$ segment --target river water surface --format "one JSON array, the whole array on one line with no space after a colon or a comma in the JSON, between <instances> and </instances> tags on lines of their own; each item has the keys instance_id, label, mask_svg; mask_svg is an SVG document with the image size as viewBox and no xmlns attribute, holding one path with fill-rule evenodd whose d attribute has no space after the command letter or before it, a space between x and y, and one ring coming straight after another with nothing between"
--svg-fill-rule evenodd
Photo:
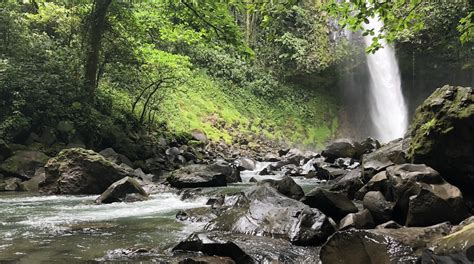
<instances>
[{"instance_id":1,"label":"river water surface","mask_svg":"<svg viewBox=\"0 0 474 264\"><path fill-rule=\"evenodd\" d=\"M207 195L182 201L176 193L168 192L151 195L151 199L143 202L96 205L94 201L98 196L42 196L25 193L0 193L0 263L78 263L102 261L103 257L117 249L138 248L168 250L193 232L201 229L205 224L180 222L176 220L175 215L179 210L193 208L204 207L209 196L220 193L236 193L254 184L248 182L251 177L261 180L270 178L275 179L281 178L281 175L259 176L258 172L270 163L258 163L255 171L241 172L243 183L233 184L226 187L216 188L208 188L203 192ZM317 180L294 177L295 181L302 186L305 192L317 185L322 184Z\"/></svg>"}]
</instances>

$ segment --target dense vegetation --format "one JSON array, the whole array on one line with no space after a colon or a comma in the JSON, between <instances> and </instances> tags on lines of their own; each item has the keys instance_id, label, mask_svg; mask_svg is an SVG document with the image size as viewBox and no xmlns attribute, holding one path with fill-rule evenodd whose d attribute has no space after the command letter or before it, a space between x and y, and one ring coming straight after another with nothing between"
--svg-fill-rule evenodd
<instances>
[{"instance_id":1,"label":"dense vegetation","mask_svg":"<svg viewBox=\"0 0 474 264\"><path fill-rule=\"evenodd\" d=\"M338 103L333 89L336 65L352 54L346 42L331 35L336 30L329 15L341 15L335 6L327 13L328 6L316 0L260 1L176 1L170 0L148 1L38 1L2 1L0 7L0 137L12 141L24 141L34 132L40 136L50 129L66 143L81 141L92 147L103 144L118 134L149 131L168 131L174 134L187 133L196 129L203 131L210 139L230 143L238 138L249 138L263 136L269 139L309 145L321 144L336 132ZM463 42L468 42L473 30L467 15L460 25ZM407 41L417 38L422 26L403 35ZM427 30L437 31L437 25L427 23ZM458 15L466 15L467 9L462 6ZM398 33L407 27L395 27ZM398 6L382 6L388 10ZM437 4L428 4L428 11Z\"/></svg>"}]
</instances>

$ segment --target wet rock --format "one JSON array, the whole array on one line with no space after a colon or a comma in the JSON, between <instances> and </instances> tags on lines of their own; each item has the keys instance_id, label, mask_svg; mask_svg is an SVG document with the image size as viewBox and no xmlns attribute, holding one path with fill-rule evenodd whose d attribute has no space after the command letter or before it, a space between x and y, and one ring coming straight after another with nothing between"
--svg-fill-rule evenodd
<instances>
[{"instance_id":1,"label":"wet rock","mask_svg":"<svg viewBox=\"0 0 474 264\"><path fill-rule=\"evenodd\" d=\"M235 165L236 164L239 171L243 171L245 170L252 171L256 169L256 162L253 160L249 158L244 158L242 157L235 161Z\"/></svg>"},{"instance_id":2,"label":"wet rock","mask_svg":"<svg viewBox=\"0 0 474 264\"><path fill-rule=\"evenodd\" d=\"M9 157L13 154L13 152L7 143L2 139L0 139L0 162L8 158Z\"/></svg>"},{"instance_id":3,"label":"wet rock","mask_svg":"<svg viewBox=\"0 0 474 264\"><path fill-rule=\"evenodd\" d=\"M317 179L324 180L329 180L333 179L333 175L331 173L327 168L319 167L315 167L315 176Z\"/></svg>"},{"instance_id":4,"label":"wet rock","mask_svg":"<svg viewBox=\"0 0 474 264\"><path fill-rule=\"evenodd\" d=\"M355 158L357 155L359 147L360 149L359 143L356 142L351 139L339 139L329 144L321 154L322 156L326 157L327 161L329 162L333 162L338 158Z\"/></svg>"},{"instance_id":5,"label":"wet rock","mask_svg":"<svg viewBox=\"0 0 474 264\"><path fill-rule=\"evenodd\" d=\"M21 183L20 188L23 191L34 192L38 192L39 190L39 184L45 181L46 176L44 167L40 167L35 171L35 175L30 179Z\"/></svg>"},{"instance_id":6,"label":"wet rock","mask_svg":"<svg viewBox=\"0 0 474 264\"><path fill-rule=\"evenodd\" d=\"M356 213L352 213L347 215L340 221L339 228L341 230L352 228L361 229L366 229L373 228L375 224L371 214L367 209L365 209L361 211Z\"/></svg>"},{"instance_id":7,"label":"wet rock","mask_svg":"<svg viewBox=\"0 0 474 264\"><path fill-rule=\"evenodd\" d=\"M345 169L354 169L360 165L358 162L351 158L338 158L334 161L334 165L340 168Z\"/></svg>"},{"instance_id":8,"label":"wet rock","mask_svg":"<svg viewBox=\"0 0 474 264\"><path fill-rule=\"evenodd\" d=\"M389 221L384 223L376 226L375 228L378 229L397 229L402 227L401 225L392 220Z\"/></svg>"},{"instance_id":9,"label":"wet rock","mask_svg":"<svg viewBox=\"0 0 474 264\"><path fill-rule=\"evenodd\" d=\"M472 87L456 87L446 85L438 89L425 100L423 104L419 106L414 115L409 134L412 138L409 154L409 159L414 163L422 163L426 164L440 172L447 180L461 188L468 190L474 189L474 136L474 93Z\"/></svg>"},{"instance_id":10,"label":"wet rock","mask_svg":"<svg viewBox=\"0 0 474 264\"><path fill-rule=\"evenodd\" d=\"M369 137L367 138L361 142L360 143L360 147L358 155L360 157L362 157L363 154L367 154L373 152L381 147L381 145L378 140Z\"/></svg>"},{"instance_id":11,"label":"wet rock","mask_svg":"<svg viewBox=\"0 0 474 264\"><path fill-rule=\"evenodd\" d=\"M212 171L219 172L225 175L227 183L243 182L240 176L240 173L235 166L223 160L217 160L217 161L210 165L209 168Z\"/></svg>"},{"instance_id":12,"label":"wet rock","mask_svg":"<svg viewBox=\"0 0 474 264\"><path fill-rule=\"evenodd\" d=\"M298 166L303 165L300 163L304 162L305 158L305 157L304 153L300 150L295 148L293 148L289 150L284 157L287 163L292 164Z\"/></svg>"},{"instance_id":13,"label":"wet rock","mask_svg":"<svg viewBox=\"0 0 474 264\"><path fill-rule=\"evenodd\" d=\"M205 144L207 144L209 141L207 137L203 132L196 130L191 132L191 136L192 136L194 140L201 142Z\"/></svg>"},{"instance_id":14,"label":"wet rock","mask_svg":"<svg viewBox=\"0 0 474 264\"><path fill-rule=\"evenodd\" d=\"M18 191L20 190L20 186L22 181L20 179L16 178L8 178L4 180L4 190L7 191Z\"/></svg>"},{"instance_id":15,"label":"wet rock","mask_svg":"<svg viewBox=\"0 0 474 264\"><path fill-rule=\"evenodd\" d=\"M394 166L387 169L387 175L392 184L395 203L394 214L396 221L408 226L426 226L448 221L456 224L469 216L468 210L465 204L461 191L456 187L444 181L440 175L432 169L424 165L402 164L403 165Z\"/></svg>"},{"instance_id":16,"label":"wet rock","mask_svg":"<svg viewBox=\"0 0 474 264\"><path fill-rule=\"evenodd\" d=\"M330 190L332 191L345 193L349 199L354 199L354 197L356 193L364 184L363 180L362 179L362 174L360 169L359 168L353 170L349 172L341 178L332 186Z\"/></svg>"},{"instance_id":17,"label":"wet rock","mask_svg":"<svg viewBox=\"0 0 474 264\"><path fill-rule=\"evenodd\" d=\"M386 201L382 193L377 191L370 191L364 196L363 201L364 208L368 209L371 213L376 224L383 223L390 220L392 216L393 207L393 203Z\"/></svg>"},{"instance_id":18,"label":"wet rock","mask_svg":"<svg viewBox=\"0 0 474 264\"><path fill-rule=\"evenodd\" d=\"M280 193L288 197L296 200L300 200L304 196L304 192L302 188L290 177L286 176L280 180L268 179L263 180L259 182L258 181L258 185L266 185L270 186L274 188Z\"/></svg>"},{"instance_id":19,"label":"wet rock","mask_svg":"<svg viewBox=\"0 0 474 264\"><path fill-rule=\"evenodd\" d=\"M258 181L255 177L251 177L249 180L250 183L257 183ZM266 175L268 174L263 174Z\"/></svg>"},{"instance_id":20,"label":"wet rock","mask_svg":"<svg viewBox=\"0 0 474 264\"><path fill-rule=\"evenodd\" d=\"M208 241L205 243L213 243L224 244L228 242L231 242L238 246L246 255L250 256L253 262L249 263L319 263L318 248L314 247L302 247L293 245L289 242L281 239L276 239L263 236L254 236L242 234L237 234L213 231L213 232L198 233L190 236L192 237L199 236L199 240ZM179 256L195 252L195 249L188 249L186 252L176 250L173 252ZM245 259L241 262L235 262L238 263L247 263ZM210 254L204 252L205 256Z\"/></svg>"},{"instance_id":21,"label":"wet rock","mask_svg":"<svg viewBox=\"0 0 474 264\"><path fill-rule=\"evenodd\" d=\"M302 172L302 171L301 167L298 166L293 164L289 164L287 165L286 165L281 168L281 172L286 176L301 176Z\"/></svg>"},{"instance_id":22,"label":"wet rock","mask_svg":"<svg viewBox=\"0 0 474 264\"><path fill-rule=\"evenodd\" d=\"M213 239L205 234L193 234L185 240L181 242L173 248L173 251L188 251L201 252L207 255L214 256L220 256L229 257L237 263L255 263L254 259L246 253L232 241L226 241L218 239Z\"/></svg>"},{"instance_id":23,"label":"wet rock","mask_svg":"<svg viewBox=\"0 0 474 264\"><path fill-rule=\"evenodd\" d=\"M107 203L111 203L124 201L125 197L129 194L139 194L142 196L147 197L148 195L142 188L137 180L129 177L125 177L115 182L108 187L96 200L96 204ZM132 201L132 197L129 197L128 201Z\"/></svg>"},{"instance_id":24,"label":"wet rock","mask_svg":"<svg viewBox=\"0 0 474 264\"><path fill-rule=\"evenodd\" d=\"M320 255L322 263L349 264L384 263L417 263L418 258L430 242L448 233L450 229L450 225L445 224L421 228L382 229L362 230L351 229L337 232L331 237L321 249Z\"/></svg>"},{"instance_id":25,"label":"wet rock","mask_svg":"<svg viewBox=\"0 0 474 264\"><path fill-rule=\"evenodd\" d=\"M258 175L272 175L276 174L272 171L272 166L270 165L266 167L259 172Z\"/></svg>"},{"instance_id":26,"label":"wet rock","mask_svg":"<svg viewBox=\"0 0 474 264\"><path fill-rule=\"evenodd\" d=\"M432 241L429 245L431 252L427 252L428 260L439 261L437 262L425 262L428 263L470 263L474 261L474 216L472 216L451 229L450 233L438 239ZM454 261L458 259L458 262Z\"/></svg>"},{"instance_id":27,"label":"wet rock","mask_svg":"<svg viewBox=\"0 0 474 264\"><path fill-rule=\"evenodd\" d=\"M206 205L210 205L212 209L213 208L218 208L222 206L224 204L225 200L225 195L220 195L209 199L206 203Z\"/></svg>"},{"instance_id":28,"label":"wet rock","mask_svg":"<svg viewBox=\"0 0 474 264\"><path fill-rule=\"evenodd\" d=\"M316 187L308 193L300 200L304 203L308 205L313 208L316 208L320 210L325 214L338 221L345 217L348 213L355 213L359 210L355 206L344 194L333 192L323 189L319 187Z\"/></svg>"},{"instance_id":29,"label":"wet rock","mask_svg":"<svg viewBox=\"0 0 474 264\"><path fill-rule=\"evenodd\" d=\"M43 166L44 166L49 159L49 157L43 153L38 151L17 151L10 157L1 163L0 168L0 172L4 173L7 176L17 177L23 179L27 180L34 176L35 170Z\"/></svg>"},{"instance_id":30,"label":"wet rock","mask_svg":"<svg viewBox=\"0 0 474 264\"><path fill-rule=\"evenodd\" d=\"M174 171L171 174L167 179L171 186L178 188L189 188L208 187L225 186L229 183L236 182L240 182L241 180L239 171L229 163L223 161L219 161L210 165L201 164L189 165Z\"/></svg>"},{"instance_id":31,"label":"wet rock","mask_svg":"<svg viewBox=\"0 0 474 264\"><path fill-rule=\"evenodd\" d=\"M199 222L206 222L206 223L216 218L217 218L217 216L212 210L212 208L208 207L202 207L198 208L193 208L189 209L181 210L176 214L176 218L180 221Z\"/></svg>"},{"instance_id":32,"label":"wet rock","mask_svg":"<svg viewBox=\"0 0 474 264\"><path fill-rule=\"evenodd\" d=\"M45 166L45 181L40 184L40 191L45 193L66 194L100 194L106 190L111 184L125 177L133 175L119 166L107 160L101 155L91 150L87 150L79 148L64 149L55 157L49 160Z\"/></svg>"},{"instance_id":33,"label":"wet rock","mask_svg":"<svg viewBox=\"0 0 474 264\"><path fill-rule=\"evenodd\" d=\"M286 149L282 149L278 150L278 155L281 157L286 155L290 150L289 148L284 148Z\"/></svg>"},{"instance_id":34,"label":"wet rock","mask_svg":"<svg viewBox=\"0 0 474 264\"><path fill-rule=\"evenodd\" d=\"M99 154L100 154L110 161L118 165L125 164L128 166L133 168L134 164L124 155L118 153L112 148L108 148L99 152Z\"/></svg>"},{"instance_id":35,"label":"wet rock","mask_svg":"<svg viewBox=\"0 0 474 264\"><path fill-rule=\"evenodd\" d=\"M372 191L377 191L382 193L384 197L388 200L393 201L393 190L392 183L389 179L386 173L386 171L383 171L378 173L370 179L368 183L358 190L355 195L355 199L362 200L367 192Z\"/></svg>"},{"instance_id":36,"label":"wet rock","mask_svg":"<svg viewBox=\"0 0 474 264\"><path fill-rule=\"evenodd\" d=\"M181 150L179 148L175 147L171 147L171 148L166 149L165 154L169 156L176 156L180 154L181 154Z\"/></svg>"},{"instance_id":37,"label":"wet rock","mask_svg":"<svg viewBox=\"0 0 474 264\"><path fill-rule=\"evenodd\" d=\"M178 264L234 264L236 263L233 259L229 257L209 256L203 256L199 257L190 257L183 259L178 262Z\"/></svg>"},{"instance_id":38,"label":"wet rock","mask_svg":"<svg viewBox=\"0 0 474 264\"><path fill-rule=\"evenodd\" d=\"M398 139L388 143L382 147L371 153L362 156L362 172L365 181L371 180L372 176L392 165L401 164L406 163L407 140Z\"/></svg>"},{"instance_id":39,"label":"wet rock","mask_svg":"<svg viewBox=\"0 0 474 264\"><path fill-rule=\"evenodd\" d=\"M279 156L276 154L272 153L268 153L264 155L263 160L263 161L270 162L276 162L281 160Z\"/></svg>"},{"instance_id":40,"label":"wet rock","mask_svg":"<svg viewBox=\"0 0 474 264\"><path fill-rule=\"evenodd\" d=\"M314 245L323 242L335 230L329 220L323 213L316 209L312 209L308 206L298 201L288 198L269 186L264 185L251 188L245 193L239 196L234 205L217 218L204 227L208 230L215 230L226 231L243 234L268 236L287 240L294 244L301 245Z\"/></svg>"}]
</instances>

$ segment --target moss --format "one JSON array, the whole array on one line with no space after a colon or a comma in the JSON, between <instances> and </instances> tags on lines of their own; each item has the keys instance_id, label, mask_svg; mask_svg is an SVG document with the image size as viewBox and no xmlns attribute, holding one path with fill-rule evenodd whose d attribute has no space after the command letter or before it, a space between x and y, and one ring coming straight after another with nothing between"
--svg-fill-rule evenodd
<instances>
[{"instance_id":1,"label":"moss","mask_svg":"<svg viewBox=\"0 0 474 264\"><path fill-rule=\"evenodd\" d=\"M275 98L266 99L255 95L249 87L239 87L220 80L213 79L202 72L198 72L185 84L166 96L161 105L161 113L158 118L157 122L166 123L170 130L175 133L187 132L198 128L212 141L223 141L230 144L237 137L263 136L268 139L281 141L293 144L299 144L315 146L322 145L335 134L337 127L337 119L333 113L337 113L337 104L335 99L326 91L312 87L308 89L299 87L283 86Z\"/></svg>"}]
</instances>

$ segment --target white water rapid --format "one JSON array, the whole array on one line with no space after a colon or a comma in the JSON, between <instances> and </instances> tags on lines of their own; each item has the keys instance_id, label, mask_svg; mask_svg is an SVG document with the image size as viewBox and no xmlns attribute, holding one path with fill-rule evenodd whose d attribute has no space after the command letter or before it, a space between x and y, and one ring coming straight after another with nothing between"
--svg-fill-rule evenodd
<instances>
[{"instance_id":1,"label":"white water rapid","mask_svg":"<svg viewBox=\"0 0 474 264\"><path fill-rule=\"evenodd\" d=\"M408 126L408 117L407 108L403 96L401 88L401 80L398 65L396 58L394 49L384 41L382 39L381 44L385 47L372 54L367 54L367 63L370 74L370 116L375 128L376 137L382 142L386 142L403 136ZM375 30L376 34L382 30L383 24L378 18L371 18L366 28ZM367 48L372 42L372 36L364 36L364 41Z\"/></svg>"}]
</instances>

